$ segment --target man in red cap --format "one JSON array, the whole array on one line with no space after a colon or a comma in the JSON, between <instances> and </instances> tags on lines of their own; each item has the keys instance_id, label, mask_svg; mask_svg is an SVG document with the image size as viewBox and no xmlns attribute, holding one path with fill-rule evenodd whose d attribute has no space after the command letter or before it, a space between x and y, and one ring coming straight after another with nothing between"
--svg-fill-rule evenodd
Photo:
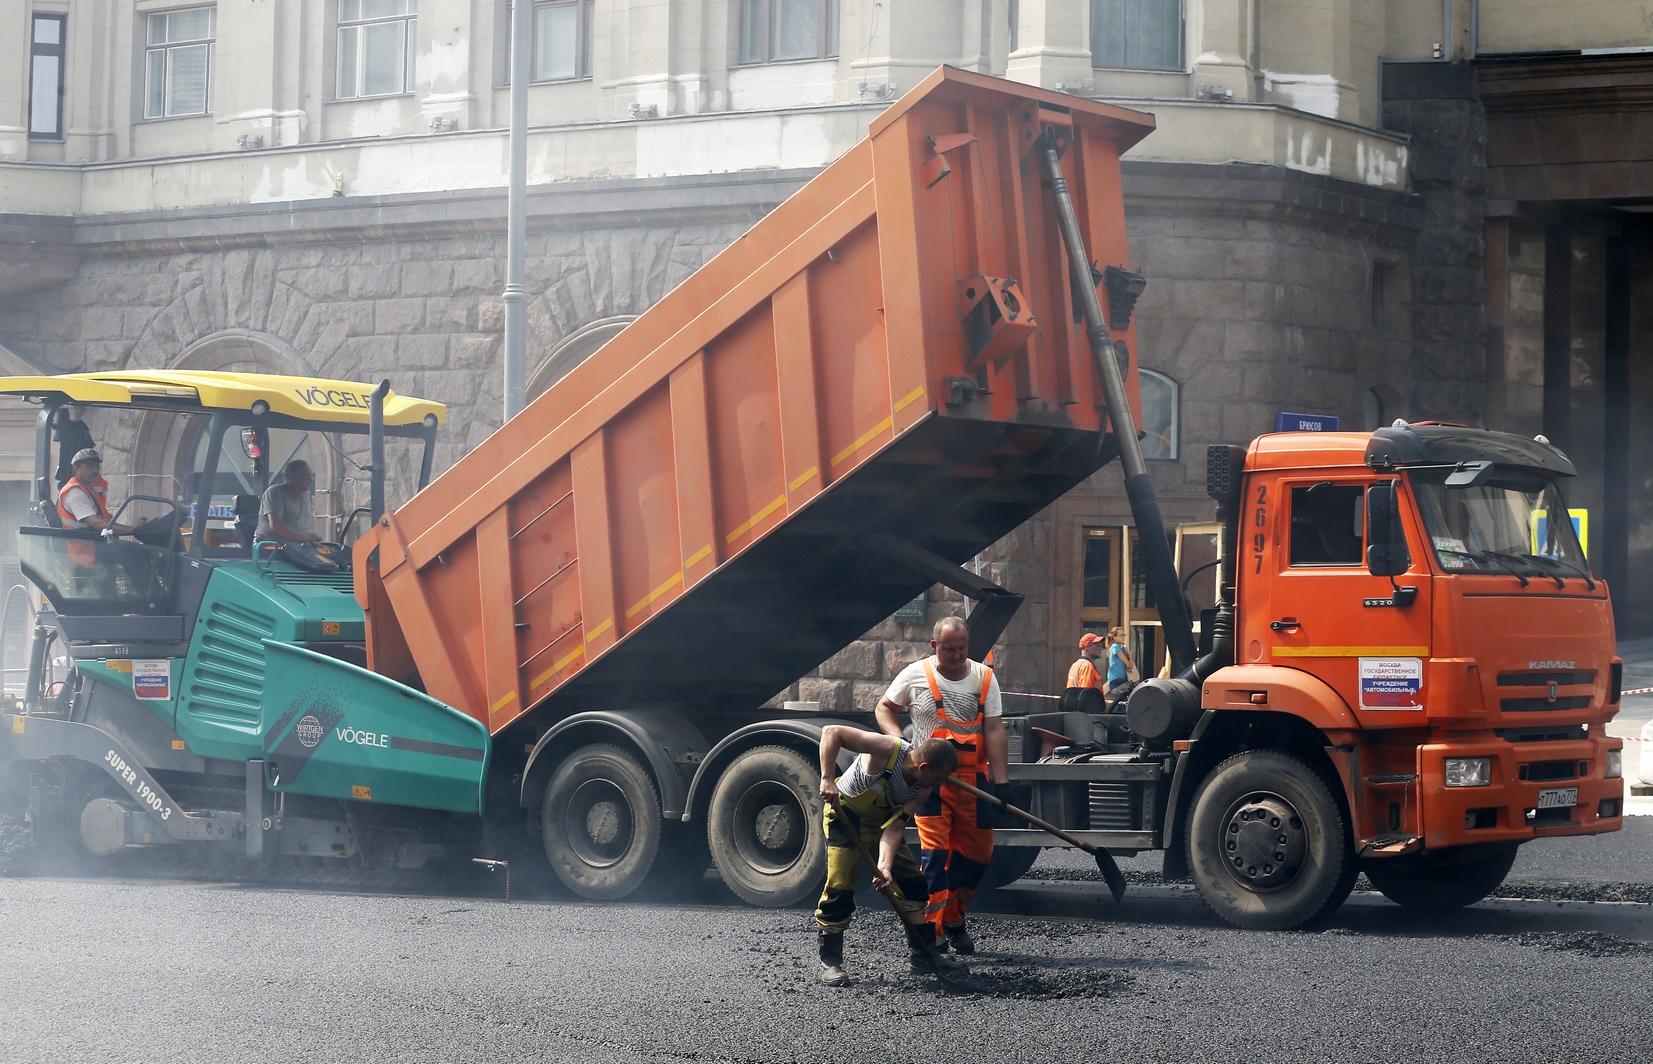
<instances>
[{"instance_id":1,"label":"man in red cap","mask_svg":"<svg viewBox=\"0 0 1653 1064\"><path fill-rule=\"evenodd\" d=\"M1105 691L1105 683L1103 675L1096 668L1095 663L1104 653L1107 645L1103 637L1088 631L1079 640L1080 656L1070 669L1066 686L1070 688L1094 688L1100 691Z\"/></svg>"}]
</instances>

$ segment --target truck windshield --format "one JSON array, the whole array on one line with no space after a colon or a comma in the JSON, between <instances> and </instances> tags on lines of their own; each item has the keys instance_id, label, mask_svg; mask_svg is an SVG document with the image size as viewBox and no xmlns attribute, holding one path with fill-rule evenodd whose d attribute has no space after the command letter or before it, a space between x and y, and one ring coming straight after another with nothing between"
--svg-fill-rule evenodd
<instances>
[{"instance_id":1,"label":"truck windshield","mask_svg":"<svg viewBox=\"0 0 1653 1064\"><path fill-rule=\"evenodd\" d=\"M1553 577L1588 576L1588 564L1565 506L1552 479L1525 472L1502 473L1475 487L1453 488L1443 483L1451 470L1416 470L1410 479L1432 547L1441 567L1449 573L1506 574Z\"/></svg>"}]
</instances>

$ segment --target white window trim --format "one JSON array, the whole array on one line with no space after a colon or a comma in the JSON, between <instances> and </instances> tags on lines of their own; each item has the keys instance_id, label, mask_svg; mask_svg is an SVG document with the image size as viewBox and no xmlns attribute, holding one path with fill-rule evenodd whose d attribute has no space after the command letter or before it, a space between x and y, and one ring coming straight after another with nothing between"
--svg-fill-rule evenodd
<instances>
[{"instance_id":1,"label":"white window trim","mask_svg":"<svg viewBox=\"0 0 1653 1064\"><path fill-rule=\"evenodd\" d=\"M408 10L394 15L346 20L338 16L340 5L335 4L333 64L333 87L336 101L349 101L381 99L410 95L414 92L418 12L417 2L411 2ZM368 27L397 22L404 23L401 87L393 91L378 93L361 92L365 68L364 57L366 34L362 31ZM340 55L346 30L356 30L355 84L348 94L339 83L342 67Z\"/></svg>"},{"instance_id":2,"label":"white window trim","mask_svg":"<svg viewBox=\"0 0 1653 1064\"><path fill-rule=\"evenodd\" d=\"M210 116L213 112L213 91L216 55L216 4L208 5L197 5L142 11L137 18L140 32L142 74L139 106L143 121L151 122ZM173 51L181 49L203 46L207 49L204 77L203 110L171 113L170 69ZM153 45L148 44L149 19L159 16L166 16L194 10L207 10L213 13L209 35L204 38ZM154 52L166 53L163 77L161 114L150 114L148 110L150 96L149 57Z\"/></svg>"}]
</instances>

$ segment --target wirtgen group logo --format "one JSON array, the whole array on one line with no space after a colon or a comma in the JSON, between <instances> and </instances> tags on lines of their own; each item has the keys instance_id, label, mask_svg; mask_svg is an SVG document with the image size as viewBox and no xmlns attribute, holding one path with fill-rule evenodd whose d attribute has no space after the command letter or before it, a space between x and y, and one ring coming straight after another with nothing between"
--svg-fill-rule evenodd
<instances>
[{"instance_id":1,"label":"wirtgen group logo","mask_svg":"<svg viewBox=\"0 0 1653 1064\"><path fill-rule=\"evenodd\" d=\"M317 746L325 734L325 730L319 720L313 715L306 715L295 725L295 732L300 743L307 749L312 749Z\"/></svg>"}]
</instances>

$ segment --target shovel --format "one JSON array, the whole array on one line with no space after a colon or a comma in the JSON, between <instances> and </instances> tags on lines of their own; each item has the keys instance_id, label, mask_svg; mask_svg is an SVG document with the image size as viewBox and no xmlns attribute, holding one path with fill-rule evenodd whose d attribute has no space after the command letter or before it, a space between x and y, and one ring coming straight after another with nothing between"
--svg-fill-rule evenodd
<instances>
[{"instance_id":1,"label":"shovel","mask_svg":"<svg viewBox=\"0 0 1653 1064\"><path fill-rule=\"evenodd\" d=\"M1045 831L1093 856L1100 872L1116 902L1121 901L1126 889L1126 881L1116 862L1106 850L1084 842L1071 834L1028 812L955 777L948 777L947 782L982 800L986 801L1000 809Z\"/></svg>"},{"instance_id":2,"label":"shovel","mask_svg":"<svg viewBox=\"0 0 1653 1064\"><path fill-rule=\"evenodd\" d=\"M945 989L953 989L934 945L929 923L921 919L917 924L909 918L908 912L904 909L891 884L878 889L889 903L907 932L908 938L919 946L932 970ZM847 831L855 840L857 849L866 865L876 873L878 867L877 862L862 839L859 830L851 826L845 817ZM837 797L832 797L827 800L842 818L844 813Z\"/></svg>"}]
</instances>

